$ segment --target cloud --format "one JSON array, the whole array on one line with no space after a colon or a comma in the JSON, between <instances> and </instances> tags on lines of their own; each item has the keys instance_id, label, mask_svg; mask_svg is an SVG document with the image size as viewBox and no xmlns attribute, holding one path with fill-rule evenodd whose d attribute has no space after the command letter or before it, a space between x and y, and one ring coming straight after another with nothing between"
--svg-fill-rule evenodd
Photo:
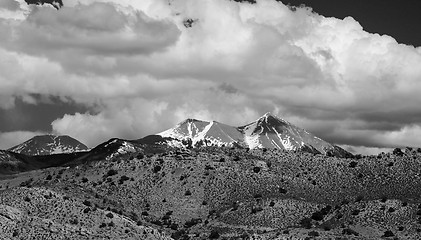
<instances>
[{"instance_id":1,"label":"cloud","mask_svg":"<svg viewBox=\"0 0 421 240\"><path fill-rule=\"evenodd\" d=\"M268 0L261 0L254 4L243 4L227 0L121 1L106 0L98 1L83 1L69 0L61 10L57 11L50 7L32 7L24 19L0 19L0 107L13 109L15 97L33 94L50 95L68 98L95 111L70 114L60 117L51 124L55 132L74 136L92 146L111 137L134 138L161 131L188 117L216 120L235 125L246 124L267 111L271 111L329 141L340 144L370 147L388 147L420 144L414 133L418 133L421 121L421 99L418 92L421 87L421 49L397 43L390 36L367 33L353 17L341 19L323 17L304 7L293 10L279 2ZM188 19L194 19L194 24L188 28L182 23Z\"/></svg>"},{"instance_id":2,"label":"cloud","mask_svg":"<svg viewBox=\"0 0 421 240\"><path fill-rule=\"evenodd\" d=\"M151 18L141 11L135 10L122 12L110 3L94 3L87 5L79 4L73 7L64 7L59 11L49 7L35 7L29 14L26 20L12 26L8 22L3 23L2 28L14 33L2 38L4 43L9 49L38 56L46 56L65 65L65 58L74 56L74 54L67 55L67 53L76 52L80 56L92 55L97 56L149 54L163 50L177 41L179 34L177 27L169 21L160 21Z\"/></svg>"},{"instance_id":3,"label":"cloud","mask_svg":"<svg viewBox=\"0 0 421 240\"><path fill-rule=\"evenodd\" d=\"M19 9L20 7L20 6L19 2L18 2L14 0L2 0L0 3L0 10L5 9L11 11L15 11Z\"/></svg>"}]
</instances>

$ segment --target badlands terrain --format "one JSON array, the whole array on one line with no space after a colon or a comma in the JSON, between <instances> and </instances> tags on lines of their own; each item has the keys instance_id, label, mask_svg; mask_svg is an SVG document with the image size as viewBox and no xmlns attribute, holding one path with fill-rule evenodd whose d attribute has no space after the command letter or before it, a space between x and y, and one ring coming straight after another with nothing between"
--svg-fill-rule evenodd
<instances>
[{"instance_id":1,"label":"badlands terrain","mask_svg":"<svg viewBox=\"0 0 421 240\"><path fill-rule=\"evenodd\" d=\"M271 114L267 114L244 127L232 127L215 122L207 122L193 119L187 120L166 131L137 140L112 139L94 148L82 151L30 156L8 150L0 151L0 239L421 239L421 149L407 148L372 156L355 156ZM49 136L42 136L37 139L45 144L27 144L19 150L45 152L45 148L52 149L69 149L79 141L54 142L57 146L52 147Z\"/></svg>"}]
</instances>

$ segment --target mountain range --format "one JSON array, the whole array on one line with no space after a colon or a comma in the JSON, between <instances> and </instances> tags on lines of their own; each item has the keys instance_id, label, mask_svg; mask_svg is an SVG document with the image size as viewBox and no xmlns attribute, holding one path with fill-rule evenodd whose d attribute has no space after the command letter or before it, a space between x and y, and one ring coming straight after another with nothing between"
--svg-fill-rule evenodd
<instances>
[{"instance_id":1,"label":"mountain range","mask_svg":"<svg viewBox=\"0 0 421 240\"><path fill-rule=\"evenodd\" d=\"M252 149L259 148L289 150L302 150L314 153L346 157L352 154L339 147L325 141L309 132L290 123L270 113L266 113L255 121L243 126L236 127L228 125L215 121L210 122L194 119L188 119L167 130L157 134L162 137L173 140L166 142L170 145L177 147L224 146L238 146Z\"/></svg>"},{"instance_id":2,"label":"mountain range","mask_svg":"<svg viewBox=\"0 0 421 240\"><path fill-rule=\"evenodd\" d=\"M165 131L136 140L132 140L112 139L96 147L95 149L101 148L101 152L106 152L111 154L115 151L116 154L128 151L134 151L139 147L134 147L139 144L151 146L158 144L162 146L177 148L193 148L209 146L222 147L236 147L253 149L257 148L276 149L291 151L299 150L319 154L330 155L340 157L352 157L352 154L337 146L325 141L311 133L284 120L270 113L266 114L254 121L246 125L237 127L214 121L209 122L190 118ZM41 135L32 138L7 150L8 152L30 156L36 156L84 152L89 153L89 148L79 141L69 136Z\"/></svg>"}]
</instances>

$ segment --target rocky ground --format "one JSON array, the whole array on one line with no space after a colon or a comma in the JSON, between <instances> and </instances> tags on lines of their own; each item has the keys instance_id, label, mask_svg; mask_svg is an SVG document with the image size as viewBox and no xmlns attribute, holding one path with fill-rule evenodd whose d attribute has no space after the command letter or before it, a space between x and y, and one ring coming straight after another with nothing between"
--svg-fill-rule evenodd
<instances>
[{"instance_id":1,"label":"rocky ground","mask_svg":"<svg viewBox=\"0 0 421 240\"><path fill-rule=\"evenodd\" d=\"M421 239L421 153L415 149L361 158L338 158L301 152L259 149L255 150L217 147L186 150L172 150L156 153L146 152L140 149L108 158L91 158L66 167L56 167L4 176L0 183L0 235L5 239L162 239L168 238L179 239Z\"/></svg>"}]
</instances>

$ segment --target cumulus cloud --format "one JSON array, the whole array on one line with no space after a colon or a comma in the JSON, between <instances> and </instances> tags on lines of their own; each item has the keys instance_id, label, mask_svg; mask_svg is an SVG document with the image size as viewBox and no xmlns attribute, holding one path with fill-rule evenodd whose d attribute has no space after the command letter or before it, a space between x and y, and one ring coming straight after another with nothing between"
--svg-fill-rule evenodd
<instances>
[{"instance_id":1,"label":"cumulus cloud","mask_svg":"<svg viewBox=\"0 0 421 240\"><path fill-rule=\"evenodd\" d=\"M3 9L11 11L15 11L19 9L20 7L20 6L19 2L18 2L14 0L4 0L0 2L0 9Z\"/></svg>"},{"instance_id":2,"label":"cumulus cloud","mask_svg":"<svg viewBox=\"0 0 421 240\"><path fill-rule=\"evenodd\" d=\"M134 1L96 0L83 1L69 0L61 10L57 11L50 7L35 7L28 9L24 19L0 18L0 107L12 109L15 96L26 96L33 93L68 97L93 109L95 113L79 113L62 116L52 123L54 132L72 135L92 146L111 137L134 138L161 131L188 117L195 117L207 120L213 119L235 125L246 124L269 110L294 123L313 132L319 136L335 143L355 146L376 147L410 146L421 145L415 134L419 132L421 119L420 98L417 90L421 88L421 49L397 43L392 37L365 32L360 24L351 17L340 19L323 17L305 7L293 9L273 0L261 0L253 5L224 0L175 0L171 1L157 0ZM190 19L195 23L186 28L184 22Z\"/></svg>"}]
</instances>

